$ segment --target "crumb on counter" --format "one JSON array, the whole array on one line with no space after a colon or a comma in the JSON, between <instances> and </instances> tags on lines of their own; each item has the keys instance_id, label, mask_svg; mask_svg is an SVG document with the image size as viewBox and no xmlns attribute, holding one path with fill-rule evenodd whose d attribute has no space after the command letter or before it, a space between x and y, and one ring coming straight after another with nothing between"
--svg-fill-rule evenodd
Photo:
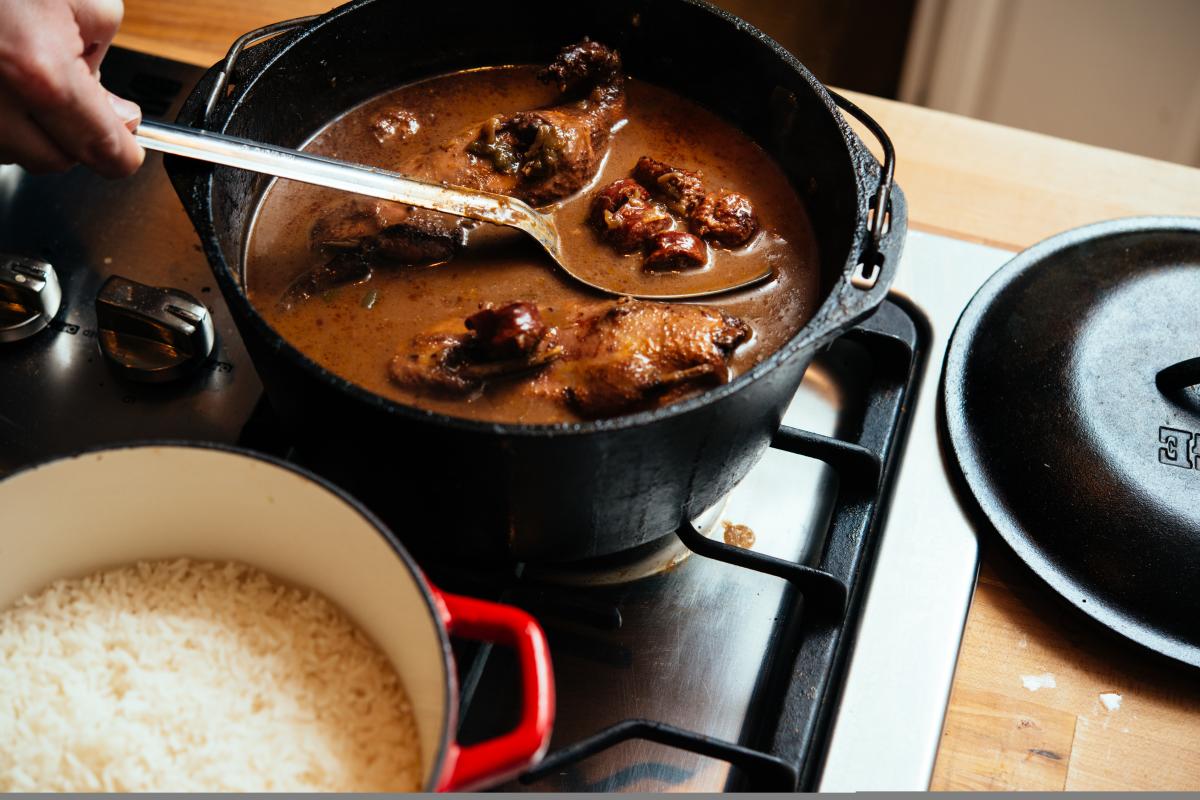
<instances>
[{"instance_id":1,"label":"crumb on counter","mask_svg":"<svg viewBox=\"0 0 1200 800\"><path fill-rule=\"evenodd\" d=\"M751 549L756 541L756 537L754 531L749 527L745 525L732 523L727 521L723 521L724 533L723 537L726 544L728 544L745 549Z\"/></svg>"},{"instance_id":2,"label":"crumb on counter","mask_svg":"<svg viewBox=\"0 0 1200 800\"><path fill-rule=\"evenodd\" d=\"M1035 692L1044 688L1057 688L1055 677L1052 673L1046 672L1039 675L1021 675L1022 684L1027 690Z\"/></svg>"}]
</instances>

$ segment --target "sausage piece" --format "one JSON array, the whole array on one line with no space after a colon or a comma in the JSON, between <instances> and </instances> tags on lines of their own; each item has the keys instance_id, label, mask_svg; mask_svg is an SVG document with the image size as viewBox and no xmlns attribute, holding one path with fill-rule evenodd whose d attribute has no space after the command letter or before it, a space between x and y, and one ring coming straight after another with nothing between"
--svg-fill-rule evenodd
<instances>
[{"instance_id":1,"label":"sausage piece","mask_svg":"<svg viewBox=\"0 0 1200 800\"><path fill-rule=\"evenodd\" d=\"M504 359L521 357L533 351L545 336L547 330L536 304L527 302L514 302L498 307L485 307L465 320L465 326L476 334L476 346L485 359Z\"/></svg>"},{"instance_id":2,"label":"sausage piece","mask_svg":"<svg viewBox=\"0 0 1200 800\"><path fill-rule=\"evenodd\" d=\"M635 166L633 173L635 179L652 193L664 197L668 208L681 215L687 215L704 199L705 192L701 173L677 168L647 156L642 156Z\"/></svg>"},{"instance_id":3,"label":"sausage piece","mask_svg":"<svg viewBox=\"0 0 1200 800\"><path fill-rule=\"evenodd\" d=\"M666 212L651 201L649 194L642 186L632 179L622 179L603 188L594 196L589 219L591 223L604 239L620 251L632 252L653 235L671 227L672 219Z\"/></svg>"},{"instance_id":4,"label":"sausage piece","mask_svg":"<svg viewBox=\"0 0 1200 800\"><path fill-rule=\"evenodd\" d=\"M649 239L646 245L647 254L643 262L643 269L654 271L670 271L702 267L707 263L708 255L707 247L703 240L690 233L679 231L666 231L655 235Z\"/></svg>"}]
</instances>

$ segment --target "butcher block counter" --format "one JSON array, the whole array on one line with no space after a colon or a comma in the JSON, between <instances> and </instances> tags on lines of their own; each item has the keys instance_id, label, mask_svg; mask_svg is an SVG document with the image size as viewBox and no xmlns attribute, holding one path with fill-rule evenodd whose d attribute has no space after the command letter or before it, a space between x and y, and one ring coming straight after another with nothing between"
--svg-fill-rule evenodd
<instances>
[{"instance_id":1,"label":"butcher block counter","mask_svg":"<svg viewBox=\"0 0 1200 800\"><path fill-rule=\"evenodd\" d=\"M1100 629L1050 592L992 536L984 536L981 573L968 620L932 785L934 789L1034 790L1200 789L1200 673L1165 661ZM890 133L898 153L897 178L908 196L911 228L1018 251L1067 228L1115 217L1145 214L1200 215L1200 171L863 95L850 95ZM204 66L219 60L236 35L269 22L324 11L336 4L325 0L126 0L126 18L116 44Z\"/></svg>"}]
</instances>

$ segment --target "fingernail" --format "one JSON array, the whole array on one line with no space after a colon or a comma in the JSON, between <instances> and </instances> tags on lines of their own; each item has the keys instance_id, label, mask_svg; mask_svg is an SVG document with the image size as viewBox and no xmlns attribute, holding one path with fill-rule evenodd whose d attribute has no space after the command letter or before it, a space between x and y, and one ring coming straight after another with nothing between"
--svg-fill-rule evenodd
<instances>
[{"instance_id":1,"label":"fingernail","mask_svg":"<svg viewBox=\"0 0 1200 800\"><path fill-rule=\"evenodd\" d=\"M141 109L137 104L109 92L109 97L110 103L114 111L126 125L141 120Z\"/></svg>"}]
</instances>

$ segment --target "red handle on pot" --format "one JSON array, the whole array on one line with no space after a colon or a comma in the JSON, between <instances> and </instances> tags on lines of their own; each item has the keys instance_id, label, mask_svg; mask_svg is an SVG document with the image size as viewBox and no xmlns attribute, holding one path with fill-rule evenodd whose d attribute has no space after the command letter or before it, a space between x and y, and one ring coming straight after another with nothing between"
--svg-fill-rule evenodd
<instances>
[{"instance_id":1,"label":"red handle on pot","mask_svg":"<svg viewBox=\"0 0 1200 800\"><path fill-rule=\"evenodd\" d=\"M449 745L441 777L437 787L439 791L465 791L512 778L540 759L549 745L555 706L554 684L548 646L542 629L532 616L514 607L432 590L440 605L444 625L451 635L511 646L517 652L522 684L522 711L520 721L515 729L498 737L469 746L461 746L454 742Z\"/></svg>"}]
</instances>

